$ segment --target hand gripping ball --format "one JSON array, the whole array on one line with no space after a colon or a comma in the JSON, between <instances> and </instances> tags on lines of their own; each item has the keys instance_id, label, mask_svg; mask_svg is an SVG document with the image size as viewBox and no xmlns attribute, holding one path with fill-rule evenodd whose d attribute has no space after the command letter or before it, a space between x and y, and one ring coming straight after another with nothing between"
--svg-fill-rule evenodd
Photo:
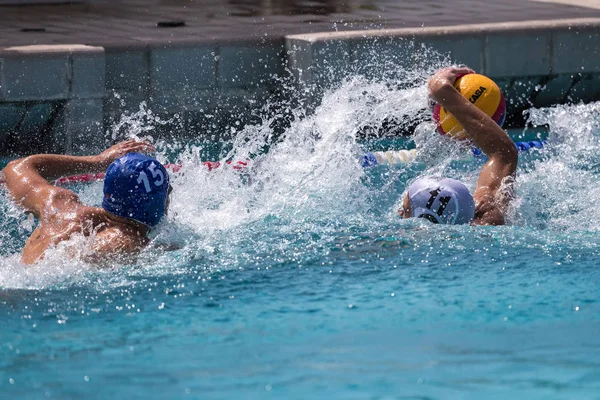
<instances>
[{"instance_id":1,"label":"hand gripping ball","mask_svg":"<svg viewBox=\"0 0 600 400\"><path fill-rule=\"evenodd\" d=\"M506 103L503 95L500 89L495 82L483 75L473 73L464 75L458 78L454 84L455 88L466 98L494 120L498 125L502 126L506 115ZM433 117L436 123L438 132L443 135L448 135L457 139L465 139L466 135L462 126L453 115L446 111L443 107L436 103L433 109Z\"/></svg>"}]
</instances>

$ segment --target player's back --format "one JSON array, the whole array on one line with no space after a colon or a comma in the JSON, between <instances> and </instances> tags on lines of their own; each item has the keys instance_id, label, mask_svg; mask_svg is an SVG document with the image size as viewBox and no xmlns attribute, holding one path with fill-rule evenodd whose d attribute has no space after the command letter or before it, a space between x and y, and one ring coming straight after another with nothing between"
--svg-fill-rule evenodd
<instances>
[{"instance_id":1,"label":"player's back","mask_svg":"<svg viewBox=\"0 0 600 400\"><path fill-rule=\"evenodd\" d=\"M89 251L82 252L78 249L73 249L73 253L85 254L85 260L99 262L136 253L147 244L148 240L145 235L140 235L138 230L134 229L125 221L120 221L119 217L113 216L102 208L80 205L69 212L49 215L42 219L28 240L23 250L22 263L31 264L39 260L49 248L55 246L64 241L72 239L74 235L81 235L87 237L93 236L93 241L89 243Z\"/></svg>"}]
</instances>

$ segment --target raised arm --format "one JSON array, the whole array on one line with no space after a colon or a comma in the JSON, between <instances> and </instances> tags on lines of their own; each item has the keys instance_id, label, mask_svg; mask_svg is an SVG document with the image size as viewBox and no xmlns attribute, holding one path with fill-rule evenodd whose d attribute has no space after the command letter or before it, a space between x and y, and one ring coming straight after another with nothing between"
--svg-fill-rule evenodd
<instances>
[{"instance_id":1,"label":"raised arm","mask_svg":"<svg viewBox=\"0 0 600 400\"><path fill-rule=\"evenodd\" d=\"M98 155L92 156L77 156L46 154L34 155L12 161L4 168L2 172L7 188L17 203L33 213L38 219L51 204L52 200L58 193L76 198L75 194L65 189L59 189L48 182L62 176L89 173L104 172L113 160L130 152L139 152L154 151L153 146L147 143L130 140L116 144Z\"/></svg>"},{"instance_id":2,"label":"raised arm","mask_svg":"<svg viewBox=\"0 0 600 400\"><path fill-rule=\"evenodd\" d=\"M487 154L488 160L481 170L474 196L476 204L476 213L474 223L486 225L504 225L504 218L507 206L512 196L499 196L499 190L508 179L514 179L518 160L517 150L513 142L499 125L457 91L453 85L459 75L472 73L472 70L463 68L446 68L435 74L430 80L428 85L430 97L444 107L458 120L465 130L467 136L472 140L473 144Z\"/></svg>"}]
</instances>

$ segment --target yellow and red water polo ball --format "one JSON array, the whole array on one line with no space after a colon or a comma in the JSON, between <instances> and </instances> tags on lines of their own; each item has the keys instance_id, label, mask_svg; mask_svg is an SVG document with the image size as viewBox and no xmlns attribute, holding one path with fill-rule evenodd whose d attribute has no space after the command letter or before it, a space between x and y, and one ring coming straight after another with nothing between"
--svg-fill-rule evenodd
<instances>
[{"instance_id":1,"label":"yellow and red water polo ball","mask_svg":"<svg viewBox=\"0 0 600 400\"><path fill-rule=\"evenodd\" d=\"M494 120L498 125L503 126L506 113L506 103L503 95L496 83L487 77L479 74L472 73L464 75L458 78L454 84L455 88L466 98ZM463 127L452 114L436 103L433 109L433 117L436 123L438 132L443 135L448 135L457 139L462 139L466 138Z\"/></svg>"}]
</instances>

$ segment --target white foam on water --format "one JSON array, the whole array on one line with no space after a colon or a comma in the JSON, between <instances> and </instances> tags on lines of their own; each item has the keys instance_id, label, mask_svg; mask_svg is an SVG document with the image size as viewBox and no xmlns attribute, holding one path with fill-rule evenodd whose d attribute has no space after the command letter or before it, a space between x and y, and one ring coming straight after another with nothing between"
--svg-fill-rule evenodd
<instances>
[{"instance_id":1,"label":"white foam on water","mask_svg":"<svg viewBox=\"0 0 600 400\"><path fill-rule=\"evenodd\" d=\"M25 265L20 262L20 254L16 253L0 258L0 287L7 288L32 289L40 289L52 287L62 287L89 283L89 272L98 269L94 265L85 263L82 259L89 251L93 239L84 237L80 235L74 235L70 240L60 243L54 248L47 252L43 259L32 265ZM115 268L107 265L105 269Z\"/></svg>"},{"instance_id":2,"label":"white foam on water","mask_svg":"<svg viewBox=\"0 0 600 400\"><path fill-rule=\"evenodd\" d=\"M596 206L600 195L598 176L600 170L600 149L598 145L600 136L600 102L584 105L562 105L541 109L533 109L529 111L529 121L535 125L547 125L549 129L548 143L538 157L531 161L527 161L528 156L524 156L517 180L517 191L519 198L519 207L515 215L515 223L558 231L599 231L600 208Z\"/></svg>"}]
</instances>

